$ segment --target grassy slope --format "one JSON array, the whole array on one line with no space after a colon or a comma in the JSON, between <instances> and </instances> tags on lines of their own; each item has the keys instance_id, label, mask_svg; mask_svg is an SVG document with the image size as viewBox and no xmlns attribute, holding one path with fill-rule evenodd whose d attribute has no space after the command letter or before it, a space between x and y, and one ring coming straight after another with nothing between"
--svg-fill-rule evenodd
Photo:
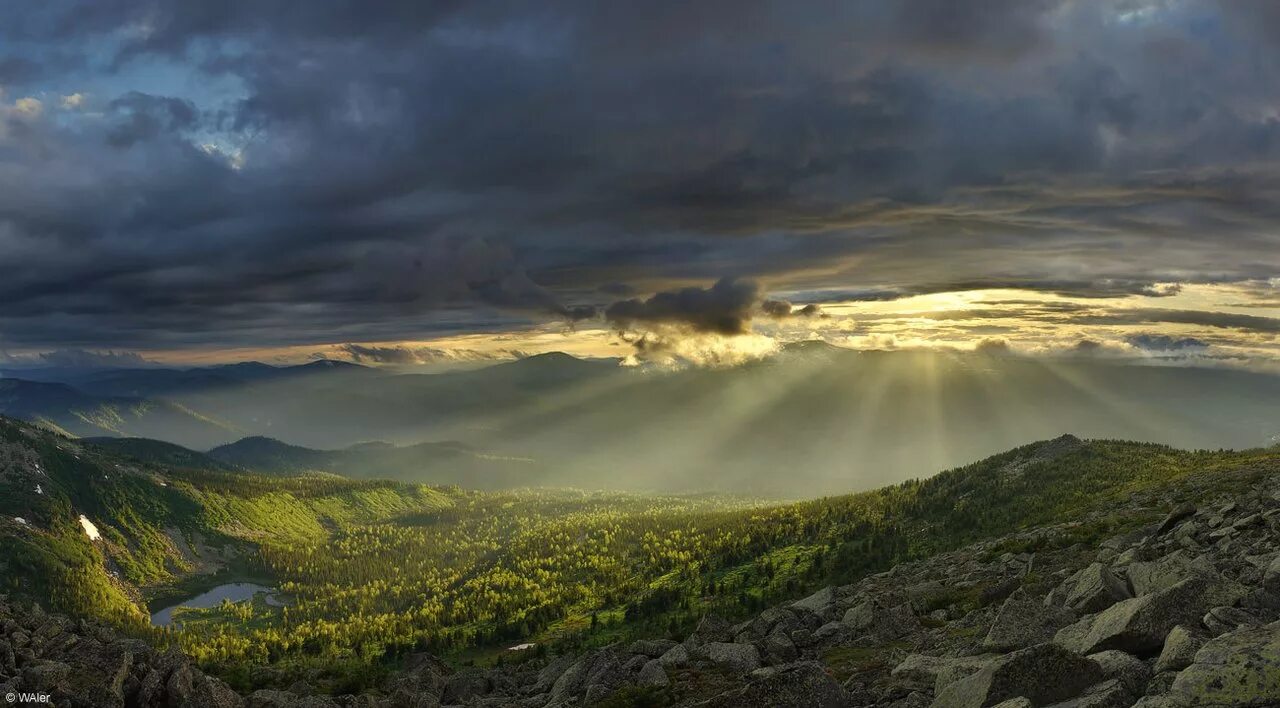
<instances>
[{"instance_id":1,"label":"grassy slope","mask_svg":"<svg viewBox=\"0 0 1280 708\"><path fill-rule=\"evenodd\" d=\"M386 482L359 482L323 476L275 481L238 473L158 467L119 457L9 419L0 418L0 555L7 590L30 597L70 614L100 617L123 625L145 622L136 588L172 583L192 569L191 540L200 539L203 547L246 547L266 539L303 543L322 541L334 530L410 512L439 509L451 503L447 494L427 488ZM103 540L91 543L78 522L82 513L98 527ZM175 534L185 542L186 552L175 543ZM25 527L13 520L19 516L29 523Z\"/></svg>"}]
</instances>

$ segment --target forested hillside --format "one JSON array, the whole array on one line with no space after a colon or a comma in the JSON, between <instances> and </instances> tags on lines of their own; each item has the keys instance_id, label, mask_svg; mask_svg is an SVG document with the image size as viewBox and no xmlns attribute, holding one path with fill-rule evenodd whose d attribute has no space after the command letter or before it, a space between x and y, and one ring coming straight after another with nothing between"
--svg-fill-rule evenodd
<instances>
[{"instance_id":1,"label":"forested hillside","mask_svg":"<svg viewBox=\"0 0 1280 708\"><path fill-rule=\"evenodd\" d=\"M244 471L186 468L120 457L14 421L0 421L0 535L7 590L49 602L57 609L140 627L142 592L154 596L195 575L269 577L287 603L269 604L264 597L206 610L187 610L159 639L179 644L211 670L245 687L248 666L271 664L267 680L285 685L299 676L349 690L374 681L398 654L426 648L464 661L493 661L509 643L533 642L543 649L599 644L627 637L677 635L688 630L705 611L737 617L809 590L1035 524L1066 521L1197 472L1230 481L1236 470L1277 463L1277 452L1186 452L1155 445L1062 438L1021 448L923 480L856 494L785 504L712 496L654 496L550 490L494 493L345 479L336 476L266 477ZM1088 540L1149 519L1129 513L1074 529L1070 541ZM82 513L102 533L92 542L78 520Z\"/></svg>"}]
</instances>

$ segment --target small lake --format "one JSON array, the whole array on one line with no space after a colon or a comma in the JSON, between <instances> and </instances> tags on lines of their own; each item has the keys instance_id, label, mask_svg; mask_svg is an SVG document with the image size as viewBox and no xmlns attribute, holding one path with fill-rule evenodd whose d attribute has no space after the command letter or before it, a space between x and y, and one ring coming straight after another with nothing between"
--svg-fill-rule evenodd
<instances>
[{"instance_id":1,"label":"small lake","mask_svg":"<svg viewBox=\"0 0 1280 708\"><path fill-rule=\"evenodd\" d=\"M218 586L210 590L161 610L151 615L151 624L155 626L167 626L171 623L173 611L180 607L204 609L217 606L225 599L235 602L239 602L250 599L259 592L274 593L276 589L252 583L231 583ZM267 604L281 607L284 603L270 593L266 598Z\"/></svg>"}]
</instances>

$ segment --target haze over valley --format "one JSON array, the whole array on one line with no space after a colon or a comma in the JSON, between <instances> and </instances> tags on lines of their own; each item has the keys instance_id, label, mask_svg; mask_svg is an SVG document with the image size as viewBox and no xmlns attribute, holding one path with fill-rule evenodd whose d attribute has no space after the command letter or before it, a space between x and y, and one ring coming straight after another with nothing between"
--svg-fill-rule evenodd
<instances>
[{"instance_id":1,"label":"haze over valley","mask_svg":"<svg viewBox=\"0 0 1280 708\"><path fill-rule=\"evenodd\" d=\"M777 354L734 367L657 370L620 366L617 360L581 359L554 353L454 372L415 374L326 361L282 369L250 365L185 370L145 369L69 372L46 369L37 374L60 384L0 379L0 413L46 422L79 436L149 437L186 446L253 470L283 472L328 471L349 476L487 488L553 486L680 492L713 491L793 498L860 490L925 476L1023 443L1071 432L1084 437L1141 440L1188 448L1250 448L1275 444L1280 417L1280 378L1269 373L1227 368L1167 366L1084 357L1044 358L996 352L915 351L859 352L811 341L787 346Z\"/></svg>"}]
</instances>

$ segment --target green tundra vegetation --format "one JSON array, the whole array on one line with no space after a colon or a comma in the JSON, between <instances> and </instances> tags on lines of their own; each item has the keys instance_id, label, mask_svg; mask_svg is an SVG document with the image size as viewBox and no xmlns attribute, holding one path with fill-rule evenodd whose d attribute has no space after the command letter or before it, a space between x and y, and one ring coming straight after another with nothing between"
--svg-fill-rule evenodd
<instances>
[{"instance_id":1,"label":"green tundra vegetation","mask_svg":"<svg viewBox=\"0 0 1280 708\"><path fill-rule=\"evenodd\" d=\"M683 636L705 611L736 618L823 586L1028 526L1073 520L1080 511L1197 473L1230 485L1256 469L1280 464L1277 450L1187 452L1157 445L1065 438L1019 448L930 478L865 492L789 503L710 495L656 496L574 490L476 491L317 475L289 477L263 476L166 452L163 462L150 462L136 450L130 457L0 418L0 591L31 596L62 611L104 618L161 642L179 645L212 671L237 684L289 683L299 677L346 692L369 684L406 652L429 649L458 662L514 661L529 652L505 652L512 644L534 642L533 652L556 651L640 636ZM142 605L148 597L157 610L175 590L251 577L271 580L284 604L257 598L202 610L180 610L176 628L149 629ZM1067 541L1090 540L1145 519L1119 518L1077 528ZM103 535L90 542L78 520L83 513Z\"/></svg>"}]
</instances>

